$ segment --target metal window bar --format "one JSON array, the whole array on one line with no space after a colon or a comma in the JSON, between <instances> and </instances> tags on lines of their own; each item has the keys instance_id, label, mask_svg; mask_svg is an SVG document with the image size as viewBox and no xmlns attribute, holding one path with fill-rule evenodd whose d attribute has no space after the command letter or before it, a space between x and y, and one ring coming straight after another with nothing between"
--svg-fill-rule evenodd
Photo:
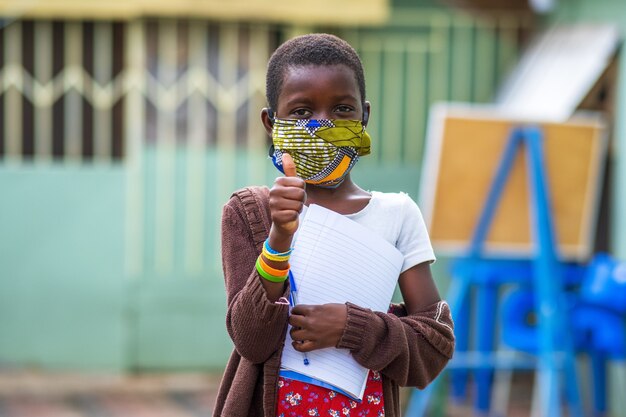
<instances>
[{"instance_id":1,"label":"metal window bar","mask_svg":"<svg viewBox=\"0 0 626 417\"><path fill-rule=\"evenodd\" d=\"M132 278L147 274L201 276L219 264L219 209L235 187L265 180L272 170L265 157L268 139L259 121L259 109L265 105L265 72L267 61L279 38L312 30L308 28L172 19L117 22L15 21L1 28L0 91L1 110L0 162L22 163L31 158L24 149L32 143L34 162L53 160L82 163L123 161L126 172L126 273ZM364 161L368 164L420 164L430 104L437 100L487 100L519 50L519 33L527 23L523 18L504 14L485 20L462 14L436 10L417 13L400 12L388 27L344 29L337 31L359 50L366 71L368 96L374 107L368 128L374 137L382 139L381 151ZM33 46L33 59L29 65L25 41ZM31 138L25 138L33 124Z\"/></svg>"}]
</instances>

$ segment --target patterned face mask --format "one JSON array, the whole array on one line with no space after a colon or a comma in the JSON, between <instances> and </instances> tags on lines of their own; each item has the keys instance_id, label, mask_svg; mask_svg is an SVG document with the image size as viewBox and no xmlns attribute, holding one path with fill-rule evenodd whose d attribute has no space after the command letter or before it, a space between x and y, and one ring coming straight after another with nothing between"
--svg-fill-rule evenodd
<instances>
[{"instance_id":1,"label":"patterned face mask","mask_svg":"<svg viewBox=\"0 0 626 417\"><path fill-rule=\"evenodd\" d=\"M360 120L298 119L275 119L272 133L273 145L270 149L270 155L275 166L283 173L282 158L283 152L291 155L295 163L298 176L304 179L306 183L319 186L334 188L341 184L360 156L369 155L371 140Z\"/></svg>"}]
</instances>

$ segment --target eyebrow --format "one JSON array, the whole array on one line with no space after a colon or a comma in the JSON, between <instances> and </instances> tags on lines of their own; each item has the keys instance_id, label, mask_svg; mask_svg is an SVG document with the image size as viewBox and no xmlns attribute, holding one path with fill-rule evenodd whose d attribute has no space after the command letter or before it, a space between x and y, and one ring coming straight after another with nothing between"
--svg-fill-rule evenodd
<instances>
[{"instance_id":1,"label":"eyebrow","mask_svg":"<svg viewBox=\"0 0 626 417\"><path fill-rule=\"evenodd\" d=\"M307 104L311 102L309 98L305 96L306 97L297 97L291 100L286 101L285 105L289 107L298 104ZM345 94L343 95L333 96L332 98L337 101L352 100L356 102L360 101L355 96L351 94Z\"/></svg>"},{"instance_id":2,"label":"eyebrow","mask_svg":"<svg viewBox=\"0 0 626 417\"><path fill-rule=\"evenodd\" d=\"M297 98L290 100L286 101L285 105L288 107L290 107L297 104L307 104L311 101L306 97L297 97Z\"/></svg>"},{"instance_id":3,"label":"eyebrow","mask_svg":"<svg viewBox=\"0 0 626 417\"><path fill-rule=\"evenodd\" d=\"M345 94L345 95L336 96L332 97L337 100L351 100L358 101L357 97L353 95L349 94Z\"/></svg>"}]
</instances>

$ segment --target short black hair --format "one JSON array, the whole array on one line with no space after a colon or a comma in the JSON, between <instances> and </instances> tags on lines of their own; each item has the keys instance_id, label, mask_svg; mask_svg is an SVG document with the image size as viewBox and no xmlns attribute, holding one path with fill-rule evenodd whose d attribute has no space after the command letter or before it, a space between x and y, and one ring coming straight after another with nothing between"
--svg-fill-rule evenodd
<instances>
[{"instance_id":1,"label":"short black hair","mask_svg":"<svg viewBox=\"0 0 626 417\"><path fill-rule=\"evenodd\" d=\"M344 64L354 72L363 104L365 100L365 81L362 63L355 49L344 40L332 34L320 33L313 33L300 36L290 39L278 47L269 59L266 78L266 97L270 108L276 111L279 97L282 87L285 72L289 67L314 65L325 66Z\"/></svg>"}]
</instances>

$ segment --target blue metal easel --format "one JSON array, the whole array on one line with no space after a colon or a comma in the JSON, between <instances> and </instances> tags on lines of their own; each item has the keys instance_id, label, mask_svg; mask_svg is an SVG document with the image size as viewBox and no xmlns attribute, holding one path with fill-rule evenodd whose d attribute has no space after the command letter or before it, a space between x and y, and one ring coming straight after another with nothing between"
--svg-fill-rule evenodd
<instances>
[{"instance_id":1,"label":"blue metal easel","mask_svg":"<svg viewBox=\"0 0 626 417\"><path fill-rule=\"evenodd\" d=\"M582 417L583 413L576 370L573 342L564 316L565 304L563 287L568 267L560 262L557 254L544 159L542 130L535 126L524 126L512 129L471 242L467 256L456 261L453 270L453 275L447 297L455 323L455 331L457 342L455 354L449 365L453 397L464 397L468 372L474 373L476 387L475 410L482 415L488 414L490 405L491 382L494 369L537 369L536 391L540 396L538 406L541 417L561 417L561 394L565 396L571 417ZM536 254L528 261L512 261L488 259L483 255L483 245L517 153L525 148L527 157L532 235ZM526 361L499 356L493 349L498 284L517 280L530 282L536 298L539 338L539 345L536 360ZM414 390L406 413L407 417L424 416L431 396L441 376L423 391ZM473 285L477 290L477 307L478 335L475 351L469 351L470 305L470 292Z\"/></svg>"}]
</instances>

